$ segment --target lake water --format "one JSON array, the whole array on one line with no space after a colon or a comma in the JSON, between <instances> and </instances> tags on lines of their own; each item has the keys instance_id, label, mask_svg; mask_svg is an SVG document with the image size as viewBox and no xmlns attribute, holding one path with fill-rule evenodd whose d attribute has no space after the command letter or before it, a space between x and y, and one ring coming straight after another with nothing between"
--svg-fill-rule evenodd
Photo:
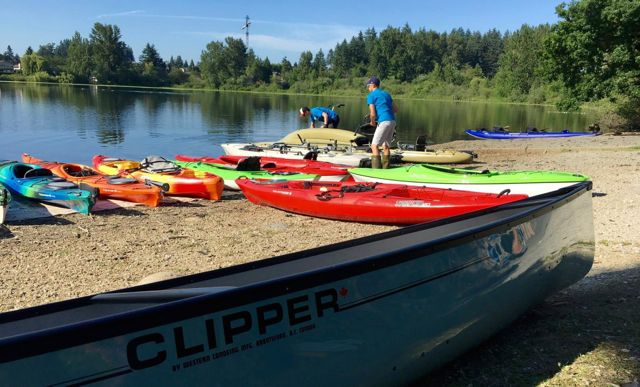
<instances>
[{"instance_id":1,"label":"lake water","mask_svg":"<svg viewBox=\"0 0 640 387\"><path fill-rule=\"evenodd\" d=\"M346 104L339 109L342 129L356 129L360 124L367 111L364 89L361 97L328 97L255 94L251 93L155 91L136 89L4 83L0 82L0 159L19 159L23 151L43 159L90 164L91 156L99 154L139 160L148 155L161 155L171 159L178 153L194 155L221 155L223 150L217 144L228 142L270 141L279 139L291 131L308 126L308 122L298 118L297 111L302 106L321 106L340 103ZM591 123L589 115L573 113L560 113L551 107L396 99L400 110L398 116L398 139L404 143L413 143L418 135L427 134L430 142L439 143L460 139L472 139L464 133L464 129L510 125L514 132L532 125L538 128L583 130Z\"/></svg>"}]
</instances>

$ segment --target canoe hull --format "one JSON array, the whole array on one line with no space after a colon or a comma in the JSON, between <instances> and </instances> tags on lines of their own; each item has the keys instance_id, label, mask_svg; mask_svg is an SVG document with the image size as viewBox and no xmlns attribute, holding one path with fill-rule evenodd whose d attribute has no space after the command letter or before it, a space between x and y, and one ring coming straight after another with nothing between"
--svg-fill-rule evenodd
<instances>
[{"instance_id":1,"label":"canoe hull","mask_svg":"<svg viewBox=\"0 0 640 387\"><path fill-rule=\"evenodd\" d=\"M133 289L128 293L109 294L0 315L0 378L21 385L106 383L112 385L203 385L238 386L271 384L280 386L373 385L399 385L409 383L482 342L549 295L580 280L593 265L594 241L590 188L585 183L545 204L535 199L526 209L498 208L483 215L426 225L420 225L322 248ZM208 286L199 296L168 301L160 307L133 291L152 292L169 286L187 290L191 286ZM85 321L64 320L65 308L116 308L118 296L130 297L109 319L91 319L92 309L86 310ZM60 319L61 326L29 335L22 330L37 330L46 313ZM280 265L296 265L298 274L287 276L270 275ZM137 296L146 301L133 302ZM244 280L246 285L232 286Z\"/></svg>"}]
</instances>

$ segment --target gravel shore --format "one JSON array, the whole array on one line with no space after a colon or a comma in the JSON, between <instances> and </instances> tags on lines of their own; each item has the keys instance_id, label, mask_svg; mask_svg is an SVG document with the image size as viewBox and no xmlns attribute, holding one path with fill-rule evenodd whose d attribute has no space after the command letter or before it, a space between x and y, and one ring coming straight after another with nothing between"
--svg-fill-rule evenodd
<instances>
[{"instance_id":1,"label":"gravel shore","mask_svg":"<svg viewBox=\"0 0 640 387\"><path fill-rule=\"evenodd\" d=\"M4 269L0 273L0 312L132 286L141 282L206 271L390 230L397 227L359 224L309 218L251 204L240 193L228 195L220 202L197 201L185 203L172 203L156 208L135 207L102 212L88 216L75 214L8 224L0 227L0 257ZM474 149L478 155L476 167L502 170L535 169L577 172L590 176L594 182L593 197L597 248L595 264L584 284L599 273L622 270L640 264L640 215L640 136L603 136L591 138L467 141L458 141L434 146L438 148Z\"/></svg>"},{"instance_id":2,"label":"gravel shore","mask_svg":"<svg viewBox=\"0 0 640 387\"><path fill-rule=\"evenodd\" d=\"M102 212L89 216L75 214L8 224L0 229L0 255L4 268L0 275L0 312L131 286L146 281L206 271L381 232L396 228L309 218L251 204L240 193L228 195L220 202L199 201L184 203L169 203L158 208L135 207ZM640 197L640 136L603 136L593 138L463 141L440 144L435 148L474 149L478 155L474 166L499 170L520 169L537 169L578 172L590 176L594 184L593 192L594 216L597 243L596 262L590 275L632 267L640 263L640 218L638 214Z\"/></svg>"}]
</instances>

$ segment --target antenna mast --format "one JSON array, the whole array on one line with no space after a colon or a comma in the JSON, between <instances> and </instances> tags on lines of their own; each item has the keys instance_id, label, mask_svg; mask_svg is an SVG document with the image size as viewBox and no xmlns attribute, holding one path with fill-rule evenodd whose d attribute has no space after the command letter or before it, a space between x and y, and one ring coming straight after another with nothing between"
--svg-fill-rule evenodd
<instances>
[{"instance_id":1,"label":"antenna mast","mask_svg":"<svg viewBox=\"0 0 640 387\"><path fill-rule=\"evenodd\" d=\"M249 27L251 24L249 16L247 15L245 19L245 23L243 27L241 28L245 30L246 44L247 48L249 48Z\"/></svg>"}]
</instances>

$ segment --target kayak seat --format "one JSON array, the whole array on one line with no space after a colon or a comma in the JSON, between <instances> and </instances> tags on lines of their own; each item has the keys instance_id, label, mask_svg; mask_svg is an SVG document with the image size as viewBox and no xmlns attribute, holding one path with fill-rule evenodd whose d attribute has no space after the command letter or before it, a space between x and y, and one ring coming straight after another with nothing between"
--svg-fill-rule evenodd
<instances>
[{"instance_id":1,"label":"kayak seat","mask_svg":"<svg viewBox=\"0 0 640 387\"><path fill-rule=\"evenodd\" d=\"M54 190L67 189L77 188L77 186L73 183L66 181L61 181L59 182L50 182L46 187Z\"/></svg>"},{"instance_id":2,"label":"kayak seat","mask_svg":"<svg viewBox=\"0 0 640 387\"><path fill-rule=\"evenodd\" d=\"M148 172L159 173L175 173L180 172L181 168L174 163L160 156L149 156L141 161L140 168Z\"/></svg>"},{"instance_id":3,"label":"kayak seat","mask_svg":"<svg viewBox=\"0 0 640 387\"><path fill-rule=\"evenodd\" d=\"M128 184L137 183L137 180L132 178L127 178L116 176L112 176L114 177L108 177L107 179L110 184L120 185L121 184Z\"/></svg>"},{"instance_id":4,"label":"kayak seat","mask_svg":"<svg viewBox=\"0 0 640 387\"><path fill-rule=\"evenodd\" d=\"M264 151L263 148L257 146L253 144L249 144L241 148L241 150L244 150L258 152Z\"/></svg>"},{"instance_id":5,"label":"kayak seat","mask_svg":"<svg viewBox=\"0 0 640 387\"><path fill-rule=\"evenodd\" d=\"M13 170L16 171L16 177L19 177L18 173L22 173L22 178L50 177L54 175L50 170L43 168L33 168L28 166L24 166L24 170L20 165Z\"/></svg>"},{"instance_id":6,"label":"kayak seat","mask_svg":"<svg viewBox=\"0 0 640 387\"><path fill-rule=\"evenodd\" d=\"M272 162L267 162L269 163L265 163L262 167L263 168L275 168L277 167L276 163Z\"/></svg>"},{"instance_id":7,"label":"kayak seat","mask_svg":"<svg viewBox=\"0 0 640 387\"><path fill-rule=\"evenodd\" d=\"M426 149L427 139L426 135L421 135L417 137L415 146L415 150L418 151L425 151Z\"/></svg>"},{"instance_id":8,"label":"kayak seat","mask_svg":"<svg viewBox=\"0 0 640 387\"><path fill-rule=\"evenodd\" d=\"M93 176L97 175L94 171L88 168L84 168L80 166L76 165L64 165L62 169L68 174L71 176L78 177L82 177Z\"/></svg>"},{"instance_id":9,"label":"kayak seat","mask_svg":"<svg viewBox=\"0 0 640 387\"><path fill-rule=\"evenodd\" d=\"M303 157L304 160L309 160L316 161L318 156L318 152L316 151L308 151Z\"/></svg>"},{"instance_id":10,"label":"kayak seat","mask_svg":"<svg viewBox=\"0 0 640 387\"><path fill-rule=\"evenodd\" d=\"M256 156L251 156L242 160L237 164L236 169L238 171L261 171L260 157Z\"/></svg>"}]
</instances>

